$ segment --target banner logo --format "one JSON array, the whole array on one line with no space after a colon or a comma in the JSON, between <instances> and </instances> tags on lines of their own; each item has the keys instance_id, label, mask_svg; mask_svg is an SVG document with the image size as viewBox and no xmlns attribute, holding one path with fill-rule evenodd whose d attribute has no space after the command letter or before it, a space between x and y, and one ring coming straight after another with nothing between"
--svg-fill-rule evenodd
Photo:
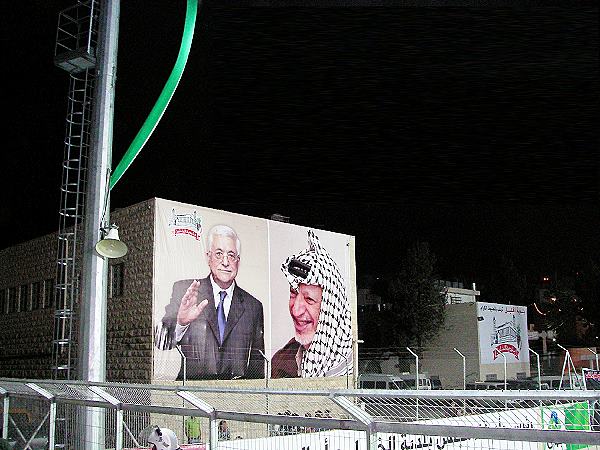
<instances>
[{"instance_id":1,"label":"banner logo","mask_svg":"<svg viewBox=\"0 0 600 450\"><path fill-rule=\"evenodd\" d=\"M519 350L514 346L510 344L499 344L493 351L493 359L495 360L502 353L510 353L514 355L517 360L519 357Z\"/></svg>"},{"instance_id":2,"label":"banner logo","mask_svg":"<svg viewBox=\"0 0 600 450\"><path fill-rule=\"evenodd\" d=\"M193 237L196 240L200 240L202 229L201 218L197 216L196 212L185 214L177 214L175 208L173 208L168 224L172 229L171 233L175 236L181 235Z\"/></svg>"}]
</instances>

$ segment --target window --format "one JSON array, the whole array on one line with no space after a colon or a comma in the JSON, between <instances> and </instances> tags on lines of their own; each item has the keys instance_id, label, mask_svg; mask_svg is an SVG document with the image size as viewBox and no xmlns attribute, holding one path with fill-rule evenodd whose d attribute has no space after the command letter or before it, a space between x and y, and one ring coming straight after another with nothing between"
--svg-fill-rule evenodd
<instances>
[{"instance_id":1,"label":"window","mask_svg":"<svg viewBox=\"0 0 600 450\"><path fill-rule=\"evenodd\" d=\"M0 315L1 315L5 314L7 309L6 300L6 289L0 289Z\"/></svg>"},{"instance_id":2,"label":"window","mask_svg":"<svg viewBox=\"0 0 600 450\"><path fill-rule=\"evenodd\" d=\"M18 311L18 300L16 287L10 287L7 292L8 312L10 314Z\"/></svg>"},{"instance_id":3,"label":"window","mask_svg":"<svg viewBox=\"0 0 600 450\"><path fill-rule=\"evenodd\" d=\"M110 266L110 284L109 297L112 298L120 296L123 294L124 282L124 263L116 264Z\"/></svg>"},{"instance_id":4,"label":"window","mask_svg":"<svg viewBox=\"0 0 600 450\"><path fill-rule=\"evenodd\" d=\"M54 306L55 290L54 279L48 279L44 281L44 308L49 308Z\"/></svg>"},{"instance_id":5,"label":"window","mask_svg":"<svg viewBox=\"0 0 600 450\"><path fill-rule=\"evenodd\" d=\"M30 310L30 292L28 283L20 286L20 311L26 311Z\"/></svg>"},{"instance_id":6,"label":"window","mask_svg":"<svg viewBox=\"0 0 600 450\"><path fill-rule=\"evenodd\" d=\"M40 308L41 302L41 282L35 282L31 284L31 310L36 310Z\"/></svg>"}]
</instances>

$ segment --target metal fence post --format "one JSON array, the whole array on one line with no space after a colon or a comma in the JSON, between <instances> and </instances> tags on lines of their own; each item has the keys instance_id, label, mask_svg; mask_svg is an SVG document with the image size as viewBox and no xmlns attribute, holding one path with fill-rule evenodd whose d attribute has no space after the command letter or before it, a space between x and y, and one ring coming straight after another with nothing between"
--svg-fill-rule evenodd
<instances>
[{"instance_id":1,"label":"metal fence post","mask_svg":"<svg viewBox=\"0 0 600 450\"><path fill-rule=\"evenodd\" d=\"M415 383L417 391L419 388L419 358L417 354L408 347L406 347L409 352L415 357L416 363L416 383Z\"/></svg>"},{"instance_id":2,"label":"metal fence post","mask_svg":"<svg viewBox=\"0 0 600 450\"><path fill-rule=\"evenodd\" d=\"M408 347L406 347L409 352L415 357L416 363L416 377L415 382L416 390L419 390L419 358L417 354ZM419 398L416 398L416 418L418 421L419 417Z\"/></svg>"},{"instance_id":3,"label":"metal fence post","mask_svg":"<svg viewBox=\"0 0 600 450\"><path fill-rule=\"evenodd\" d=\"M184 391L178 391L177 395L186 400L195 407L204 413L202 416L208 417L209 422L209 426L208 449L213 450L217 450L218 442L218 423L216 419L216 409L211 405L207 403L190 392Z\"/></svg>"},{"instance_id":4,"label":"metal fence post","mask_svg":"<svg viewBox=\"0 0 600 450\"><path fill-rule=\"evenodd\" d=\"M175 347L181 356L182 358L183 374L182 385L185 386L187 379L187 359L185 355L182 351L180 347L180 345L175 346Z\"/></svg>"},{"instance_id":5,"label":"metal fence post","mask_svg":"<svg viewBox=\"0 0 600 450\"><path fill-rule=\"evenodd\" d=\"M3 406L2 429L2 438L7 440L8 436L8 427L9 407L9 403L10 403L7 391L0 386L0 396L3 400Z\"/></svg>"},{"instance_id":6,"label":"metal fence post","mask_svg":"<svg viewBox=\"0 0 600 450\"><path fill-rule=\"evenodd\" d=\"M374 424L373 417L358 407L352 402L346 398L338 396L332 393L330 397L332 401L342 408L356 420L363 424L366 435L366 450L378 450L377 433L373 430Z\"/></svg>"},{"instance_id":7,"label":"metal fence post","mask_svg":"<svg viewBox=\"0 0 600 450\"><path fill-rule=\"evenodd\" d=\"M54 449L55 445L55 433L56 411L56 397L52 394L46 390L33 383L26 383L27 386L45 398L50 401L49 416L49 434L48 441L49 449Z\"/></svg>"},{"instance_id":8,"label":"metal fence post","mask_svg":"<svg viewBox=\"0 0 600 450\"><path fill-rule=\"evenodd\" d=\"M598 356L597 352L588 347L587 349L595 355L596 366L596 370L599 370L598 361Z\"/></svg>"},{"instance_id":9,"label":"metal fence post","mask_svg":"<svg viewBox=\"0 0 600 450\"><path fill-rule=\"evenodd\" d=\"M108 393L97 386L90 386L89 389L96 394L111 404L115 408L116 412L116 439L115 450L123 450L123 417L122 402L117 399Z\"/></svg>"},{"instance_id":10,"label":"metal fence post","mask_svg":"<svg viewBox=\"0 0 600 450\"><path fill-rule=\"evenodd\" d=\"M209 439L208 446L209 450L218 450L218 436L219 438L218 422L215 417L209 417Z\"/></svg>"},{"instance_id":11,"label":"metal fence post","mask_svg":"<svg viewBox=\"0 0 600 450\"><path fill-rule=\"evenodd\" d=\"M533 350L531 349L528 350L535 355L536 355L537 361L538 382L538 389L541 390L541 372L539 354Z\"/></svg>"},{"instance_id":12,"label":"metal fence post","mask_svg":"<svg viewBox=\"0 0 600 450\"><path fill-rule=\"evenodd\" d=\"M504 374L504 390L507 390L507 361L506 356L504 353L500 353L500 354L503 358Z\"/></svg>"},{"instance_id":13,"label":"metal fence post","mask_svg":"<svg viewBox=\"0 0 600 450\"><path fill-rule=\"evenodd\" d=\"M348 358L344 355L341 356L345 359L346 373L346 389L349 389L349 371Z\"/></svg>"},{"instance_id":14,"label":"metal fence post","mask_svg":"<svg viewBox=\"0 0 600 450\"><path fill-rule=\"evenodd\" d=\"M466 390L466 359L464 355L457 349L454 346L454 351L458 353L462 358L463 362L463 390Z\"/></svg>"},{"instance_id":15,"label":"metal fence post","mask_svg":"<svg viewBox=\"0 0 600 450\"><path fill-rule=\"evenodd\" d=\"M265 361L265 388L268 392L269 385L270 371L270 362L269 360L263 351L259 349L259 352ZM267 391L265 394L265 398L266 414L269 414L269 395ZM271 435L270 434L270 426L271 425L267 424L267 436Z\"/></svg>"}]
</instances>

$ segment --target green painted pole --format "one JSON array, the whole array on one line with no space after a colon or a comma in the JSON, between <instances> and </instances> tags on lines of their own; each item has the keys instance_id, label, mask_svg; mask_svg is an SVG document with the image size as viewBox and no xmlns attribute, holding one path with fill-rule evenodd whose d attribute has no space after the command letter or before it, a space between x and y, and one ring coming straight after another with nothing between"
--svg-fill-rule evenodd
<instances>
[{"instance_id":1,"label":"green painted pole","mask_svg":"<svg viewBox=\"0 0 600 450\"><path fill-rule=\"evenodd\" d=\"M187 5L184 29L182 41L176 63L156 103L125 154L111 175L108 189L112 190L146 143L162 117L178 85L186 65L190 50L196 21L198 0L188 0Z\"/></svg>"}]
</instances>

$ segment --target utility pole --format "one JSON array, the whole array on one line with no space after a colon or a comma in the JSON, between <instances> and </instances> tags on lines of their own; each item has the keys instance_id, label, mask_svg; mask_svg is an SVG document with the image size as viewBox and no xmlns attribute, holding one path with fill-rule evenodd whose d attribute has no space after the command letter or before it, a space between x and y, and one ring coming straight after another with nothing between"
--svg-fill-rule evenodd
<instances>
[{"instance_id":1,"label":"utility pole","mask_svg":"<svg viewBox=\"0 0 600 450\"><path fill-rule=\"evenodd\" d=\"M109 183L112 154L113 125L120 5L120 0L101 0L97 52L97 82L95 90L91 130L91 142L86 193L86 208L84 228L83 267L82 277L83 281L80 307L79 360L79 378L84 381L101 382L106 381L106 340L108 264L106 258L100 256L95 250L95 246L101 237L102 219L107 223L110 210L109 191ZM83 418L80 448L88 450L99 450L105 448L105 420L104 411L99 408L86 408Z\"/></svg>"}]
</instances>

